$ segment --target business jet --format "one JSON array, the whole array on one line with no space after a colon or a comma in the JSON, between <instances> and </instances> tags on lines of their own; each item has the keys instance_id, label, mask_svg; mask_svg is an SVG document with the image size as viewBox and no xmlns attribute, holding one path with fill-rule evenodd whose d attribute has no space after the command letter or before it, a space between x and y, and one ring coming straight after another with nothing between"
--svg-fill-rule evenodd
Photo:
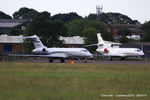
<instances>
[{"instance_id":1,"label":"business jet","mask_svg":"<svg viewBox=\"0 0 150 100\"><path fill-rule=\"evenodd\" d=\"M98 45L97 43L98 48L95 50L104 56L108 56L110 61L111 59L112 61L112 57L120 57L122 61L123 60L125 59L123 58L130 57L140 57L144 56L144 52L141 50L137 48L127 48L113 47L113 45L111 44L106 44L102 38L100 33L97 34L98 41Z\"/></svg>"},{"instance_id":2,"label":"business jet","mask_svg":"<svg viewBox=\"0 0 150 100\"><path fill-rule=\"evenodd\" d=\"M70 59L73 58L85 58L86 60L88 59L93 57L93 56L87 49L83 48L54 48L56 47L49 48L43 45L43 43L42 43L37 35L35 35L28 37L23 37L26 39L31 39L35 48L35 49L32 50L33 54L34 53L39 55L13 55L13 54L10 56L22 56L37 57L44 57L49 58L49 62L53 62L54 59L60 59L61 62L64 63L66 58ZM84 61L86 62L88 61Z\"/></svg>"}]
</instances>

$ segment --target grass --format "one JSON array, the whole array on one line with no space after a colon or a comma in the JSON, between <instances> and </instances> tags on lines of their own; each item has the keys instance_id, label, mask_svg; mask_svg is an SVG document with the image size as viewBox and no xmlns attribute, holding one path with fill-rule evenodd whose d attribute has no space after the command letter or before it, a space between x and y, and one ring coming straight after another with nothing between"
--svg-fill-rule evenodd
<instances>
[{"instance_id":1,"label":"grass","mask_svg":"<svg viewBox=\"0 0 150 100\"><path fill-rule=\"evenodd\" d=\"M18 63L9 62L5 63L0 63L0 99L3 100L99 100L103 99L105 100L109 99L114 100L118 99L121 100L148 100L150 99L150 65L142 65L144 64L138 65L128 64L124 65L120 64L113 65L107 64L76 64L72 65L68 64L59 64L37 63ZM122 94L126 95L131 94L145 94L148 96L138 97L102 97L102 95L114 95Z\"/></svg>"}]
</instances>

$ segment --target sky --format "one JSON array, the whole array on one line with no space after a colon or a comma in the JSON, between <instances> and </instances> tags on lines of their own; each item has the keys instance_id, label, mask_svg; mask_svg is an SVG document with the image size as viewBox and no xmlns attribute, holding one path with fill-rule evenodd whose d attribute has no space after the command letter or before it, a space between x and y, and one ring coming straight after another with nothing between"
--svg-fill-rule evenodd
<instances>
[{"instance_id":1,"label":"sky","mask_svg":"<svg viewBox=\"0 0 150 100\"><path fill-rule=\"evenodd\" d=\"M18 11L21 7L25 7L32 8L40 12L45 11L47 11L51 13L51 15L54 15L60 13L64 13L75 12L79 14L79 15L83 17L87 16L91 13L96 13L96 5L103 5L103 12L107 13L108 12L117 12L128 16L132 19L134 20L138 20L139 22L143 23L150 20L150 14L148 10L150 10L150 0L0 0L1 1L0 6L0 11L4 11L3 12L12 16L12 14L16 11Z\"/></svg>"}]
</instances>

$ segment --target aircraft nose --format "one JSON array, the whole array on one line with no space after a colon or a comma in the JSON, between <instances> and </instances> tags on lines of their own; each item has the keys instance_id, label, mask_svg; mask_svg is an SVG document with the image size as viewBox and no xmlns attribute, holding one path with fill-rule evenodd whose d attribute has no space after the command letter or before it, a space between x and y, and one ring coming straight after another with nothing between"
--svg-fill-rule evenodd
<instances>
[{"instance_id":1,"label":"aircraft nose","mask_svg":"<svg viewBox=\"0 0 150 100\"><path fill-rule=\"evenodd\" d=\"M91 58L93 58L93 54L92 54L89 52L88 56Z\"/></svg>"},{"instance_id":2,"label":"aircraft nose","mask_svg":"<svg viewBox=\"0 0 150 100\"><path fill-rule=\"evenodd\" d=\"M144 56L145 55L143 51L142 52L142 56Z\"/></svg>"},{"instance_id":3,"label":"aircraft nose","mask_svg":"<svg viewBox=\"0 0 150 100\"><path fill-rule=\"evenodd\" d=\"M144 56L145 55L143 51L142 51L138 53L140 56Z\"/></svg>"}]
</instances>

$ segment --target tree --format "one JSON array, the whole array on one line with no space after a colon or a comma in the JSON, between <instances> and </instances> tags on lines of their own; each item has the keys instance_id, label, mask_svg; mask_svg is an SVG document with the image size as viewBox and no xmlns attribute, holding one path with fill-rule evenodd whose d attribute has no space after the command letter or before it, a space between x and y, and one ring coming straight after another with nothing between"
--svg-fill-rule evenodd
<instances>
[{"instance_id":1,"label":"tree","mask_svg":"<svg viewBox=\"0 0 150 100\"><path fill-rule=\"evenodd\" d=\"M15 28L14 28L10 30L9 29L8 35L15 35L13 36L18 35L22 35L23 33L24 32L19 29Z\"/></svg>"},{"instance_id":2,"label":"tree","mask_svg":"<svg viewBox=\"0 0 150 100\"><path fill-rule=\"evenodd\" d=\"M133 20L126 15L124 15L119 13L115 13L109 12L111 13L102 13L101 16L101 21L106 23L109 24L133 24L140 23L136 20ZM94 20L96 21L97 19L97 15L95 14L89 14L89 17L88 15L87 19Z\"/></svg>"},{"instance_id":3,"label":"tree","mask_svg":"<svg viewBox=\"0 0 150 100\"><path fill-rule=\"evenodd\" d=\"M76 13L70 12L72 13L62 14L57 14L51 17L53 18L50 19L55 20L60 20L66 23L67 23L76 19L81 19L83 18Z\"/></svg>"},{"instance_id":4,"label":"tree","mask_svg":"<svg viewBox=\"0 0 150 100\"><path fill-rule=\"evenodd\" d=\"M84 27L86 24L87 23L86 20L81 19L83 20L77 19L78 20L74 20L68 23L70 24L67 25L69 36L82 36L82 32L84 28Z\"/></svg>"},{"instance_id":5,"label":"tree","mask_svg":"<svg viewBox=\"0 0 150 100\"><path fill-rule=\"evenodd\" d=\"M97 33L99 33L99 30L98 30L94 28L86 28L88 29L84 29L83 32L83 37L85 37L85 44L89 45L90 44L97 44L98 43L97 38ZM90 50L91 52L95 52L95 51L97 47L98 46L93 46L95 47L87 47L89 51Z\"/></svg>"},{"instance_id":6,"label":"tree","mask_svg":"<svg viewBox=\"0 0 150 100\"><path fill-rule=\"evenodd\" d=\"M27 8L25 7L23 7L18 10L20 11L16 11L13 15L13 18L16 19L32 19L39 14L36 10Z\"/></svg>"},{"instance_id":7,"label":"tree","mask_svg":"<svg viewBox=\"0 0 150 100\"><path fill-rule=\"evenodd\" d=\"M70 36L75 36L80 35L78 36L83 36L83 30L87 29L88 28L94 28L100 32L102 33L102 37L106 40L108 40L112 41L113 40L112 36L108 33L104 24L96 22L96 21L84 19L77 19L79 20L74 20L67 25L68 29L68 32Z\"/></svg>"},{"instance_id":8,"label":"tree","mask_svg":"<svg viewBox=\"0 0 150 100\"><path fill-rule=\"evenodd\" d=\"M87 18L89 20L95 20L96 22L97 18L97 15L95 14L89 14Z\"/></svg>"},{"instance_id":9,"label":"tree","mask_svg":"<svg viewBox=\"0 0 150 100\"><path fill-rule=\"evenodd\" d=\"M76 19L78 20L74 20L70 22L67 26L68 27L69 35L73 36L77 35L82 36L82 33L84 29L92 27L99 30L104 30L104 26L99 23L98 23L95 21L84 19Z\"/></svg>"},{"instance_id":10,"label":"tree","mask_svg":"<svg viewBox=\"0 0 150 100\"><path fill-rule=\"evenodd\" d=\"M25 8L27 7L23 7L18 10L20 11L16 11L13 15L13 18L16 19L32 19L37 16L42 16L46 19L50 19L50 13L46 11L41 12L41 13L33 9Z\"/></svg>"},{"instance_id":11,"label":"tree","mask_svg":"<svg viewBox=\"0 0 150 100\"><path fill-rule=\"evenodd\" d=\"M144 34L141 40L142 41L146 42L150 42L150 21L145 23L144 23L142 27L143 31L144 29Z\"/></svg>"},{"instance_id":12,"label":"tree","mask_svg":"<svg viewBox=\"0 0 150 100\"><path fill-rule=\"evenodd\" d=\"M102 19L101 17L102 21L103 21L107 23L116 24L136 24L137 23L135 20L133 20L126 15L125 15L118 13L105 13L107 14L103 13L102 15ZM136 23L135 23L135 22L136 22Z\"/></svg>"},{"instance_id":13,"label":"tree","mask_svg":"<svg viewBox=\"0 0 150 100\"><path fill-rule=\"evenodd\" d=\"M59 39L60 36L67 36L68 34L67 35L68 31L64 23L58 20L53 20L55 21L48 21L48 30L47 30L49 34L47 34L48 40L47 41L49 45L56 46L62 46L62 43Z\"/></svg>"},{"instance_id":14,"label":"tree","mask_svg":"<svg viewBox=\"0 0 150 100\"><path fill-rule=\"evenodd\" d=\"M42 41L44 45L53 46L59 46L61 43L60 39L59 41L59 36L62 35L62 36L66 35L67 31L67 29L64 24L65 23L63 23L60 21L54 21L46 20L41 16L37 16L39 17L35 17L28 26L25 32L28 36L36 34L37 35L40 37L41 37L41 41Z\"/></svg>"},{"instance_id":15,"label":"tree","mask_svg":"<svg viewBox=\"0 0 150 100\"><path fill-rule=\"evenodd\" d=\"M119 38L120 43L126 43L132 41L125 36L121 36L123 37L120 39Z\"/></svg>"},{"instance_id":16,"label":"tree","mask_svg":"<svg viewBox=\"0 0 150 100\"><path fill-rule=\"evenodd\" d=\"M150 21L149 21L145 23L144 23L142 27L142 29L146 31L150 29Z\"/></svg>"},{"instance_id":17,"label":"tree","mask_svg":"<svg viewBox=\"0 0 150 100\"><path fill-rule=\"evenodd\" d=\"M11 19L12 17L8 15L3 12L0 11L0 19Z\"/></svg>"},{"instance_id":18,"label":"tree","mask_svg":"<svg viewBox=\"0 0 150 100\"><path fill-rule=\"evenodd\" d=\"M99 30L104 31L105 31L105 25L101 23L99 23L96 21L90 20L86 20L85 25L84 27L87 28L92 27Z\"/></svg>"},{"instance_id":19,"label":"tree","mask_svg":"<svg viewBox=\"0 0 150 100\"><path fill-rule=\"evenodd\" d=\"M144 33L144 35L141 40L142 41L146 42L150 42L150 30L146 30Z\"/></svg>"},{"instance_id":20,"label":"tree","mask_svg":"<svg viewBox=\"0 0 150 100\"><path fill-rule=\"evenodd\" d=\"M109 33L106 31L102 32L100 31L101 34L103 39L107 41L114 41L113 36Z\"/></svg>"},{"instance_id":21,"label":"tree","mask_svg":"<svg viewBox=\"0 0 150 100\"><path fill-rule=\"evenodd\" d=\"M50 19L51 15L49 12L45 11L41 12L40 15L44 17L46 19Z\"/></svg>"},{"instance_id":22,"label":"tree","mask_svg":"<svg viewBox=\"0 0 150 100\"><path fill-rule=\"evenodd\" d=\"M83 37L85 37L85 44L96 44L97 42L97 33L99 33L99 30L98 30L94 28L87 28L83 30Z\"/></svg>"}]
</instances>

